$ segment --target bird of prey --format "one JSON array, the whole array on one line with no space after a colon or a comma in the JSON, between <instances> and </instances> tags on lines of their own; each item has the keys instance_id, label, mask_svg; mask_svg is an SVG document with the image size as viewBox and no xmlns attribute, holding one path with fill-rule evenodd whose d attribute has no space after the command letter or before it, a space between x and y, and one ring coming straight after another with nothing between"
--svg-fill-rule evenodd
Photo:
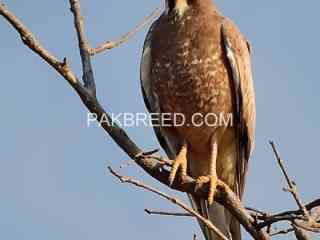
<instances>
[{"instance_id":1,"label":"bird of prey","mask_svg":"<svg viewBox=\"0 0 320 240\"><path fill-rule=\"evenodd\" d=\"M246 39L232 22L221 14L211 0L166 0L166 8L162 15L153 23L147 35L144 46L141 64L141 83L144 100L148 111L160 116L154 129L159 142L173 163L169 180L173 182L178 174L188 174L200 182L207 181L211 184L208 199L202 199L190 196L192 207L202 215L210 220L228 239L237 240L241 239L239 222L221 205L213 201L217 179L224 181L241 199L243 194L248 161L254 144L255 120L255 97L251 73L250 48ZM207 240L220 239L218 235L208 229L203 223L199 222L201 228ZM183 124L176 124L174 116L163 121L163 113L175 114L179 113L183 120ZM216 121L218 118L225 118L231 114L233 121Z\"/></svg>"}]
</instances>

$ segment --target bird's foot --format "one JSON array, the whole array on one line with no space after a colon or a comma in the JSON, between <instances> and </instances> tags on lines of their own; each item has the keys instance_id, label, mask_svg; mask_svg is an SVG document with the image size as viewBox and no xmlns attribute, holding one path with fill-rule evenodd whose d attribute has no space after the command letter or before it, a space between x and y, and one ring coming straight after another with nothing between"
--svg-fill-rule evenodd
<instances>
[{"instance_id":1,"label":"bird's foot","mask_svg":"<svg viewBox=\"0 0 320 240\"><path fill-rule=\"evenodd\" d=\"M214 197L216 190L218 182L218 179L216 175L212 175L210 176L201 176L197 178L196 183L198 185L206 183L210 182L209 183L209 191L207 200L210 206L214 201Z\"/></svg>"},{"instance_id":2,"label":"bird's foot","mask_svg":"<svg viewBox=\"0 0 320 240\"><path fill-rule=\"evenodd\" d=\"M175 179L178 172L183 176L187 175L187 165L186 150L184 147L177 156L173 163L170 173L169 178L169 182L170 186L172 185Z\"/></svg>"}]
</instances>

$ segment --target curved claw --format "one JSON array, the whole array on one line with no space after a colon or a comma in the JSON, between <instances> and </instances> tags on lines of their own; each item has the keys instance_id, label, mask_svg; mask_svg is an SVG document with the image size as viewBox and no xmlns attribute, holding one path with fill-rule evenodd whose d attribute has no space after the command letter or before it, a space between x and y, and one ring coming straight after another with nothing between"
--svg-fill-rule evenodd
<instances>
[{"instance_id":1,"label":"curved claw","mask_svg":"<svg viewBox=\"0 0 320 240\"><path fill-rule=\"evenodd\" d=\"M218 180L217 176L213 175L211 176L200 176L197 180L197 185L209 182L209 191L207 200L210 206L214 201L214 197L216 190L218 182Z\"/></svg>"},{"instance_id":2,"label":"curved claw","mask_svg":"<svg viewBox=\"0 0 320 240\"><path fill-rule=\"evenodd\" d=\"M169 178L169 182L170 186L172 185L176 177L178 170L180 170L181 175L187 175L187 160L185 156L182 156L178 155L178 156L174 161L170 174Z\"/></svg>"}]
</instances>

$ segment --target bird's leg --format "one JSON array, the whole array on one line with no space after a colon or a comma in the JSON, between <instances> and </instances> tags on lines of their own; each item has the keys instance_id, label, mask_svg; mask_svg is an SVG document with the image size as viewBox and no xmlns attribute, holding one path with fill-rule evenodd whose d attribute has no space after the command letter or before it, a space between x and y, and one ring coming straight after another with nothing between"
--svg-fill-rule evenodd
<instances>
[{"instance_id":1,"label":"bird's leg","mask_svg":"<svg viewBox=\"0 0 320 240\"><path fill-rule=\"evenodd\" d=\"M209 188L208 199L207 199L210 206L214 201L214 197L218 181L218 179L216 169L216 163L218 151L217 141L213 141L211 145L211 149L209 167L209 175L207 176L200 176L197 180L197 184L205 183L209 182Z\"/></svg>"},{"instance_id":2,"label":"bird's leg","mask_svg":"<svg viewBox=\"0 0 320 240\"><path fill-rule=\"evenodd\" d=\"M211 148L210 166L210 188L209 187L208 201L210 206L212 204L214 200L214 196L216 189L218 181L216 168L216 164L218 152L218 146L216 141L215 141L211 144L212 150Z\"/></svg>"},{"instance_id":3,"label":"bird's leg","mask_svg":"<svg viewBox=\"0 0 320 240\"><path fill-rule=\"evenodd\" d=\"M170 173L169 180L169 184L172 185L176 177L178 170L180 170L181 175L186 175L187 173L187 144L183 144L175 159L174 159L172 168Z\"/></svg>"}]
</instances>

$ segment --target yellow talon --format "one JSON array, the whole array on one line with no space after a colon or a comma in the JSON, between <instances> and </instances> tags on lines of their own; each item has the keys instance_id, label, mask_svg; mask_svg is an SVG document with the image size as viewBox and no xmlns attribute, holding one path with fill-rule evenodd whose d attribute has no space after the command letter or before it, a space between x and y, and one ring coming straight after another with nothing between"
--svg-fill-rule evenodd
<instances>
[{"instance_id":1,"label":"yellow talon","mask_svg":"<svg viewBox=\"0 0 320 240\"><path fill-rule=\"evenodd\" d=\"M218 178L214 175L210 176L200 176L197 180L197 184L201 184L209 182L209 188L208 197L207 199L210 206L214 201L214 196L216 191L218 180Z\"/></svg>"},{"instance_id":2,"label":"yellow talon","mask_svg":"<svg viewBox=\"0 0 320 240\"><path fill-rule=\"evenodd\" d=\"M180 170L181 175L186 175L187 173L187 169L186 146L183 146L180 151L175 160L174 161L170 174L169 179L169 184L172 185L176 177L177 172Z\"/></svg>"}]
</instances>

